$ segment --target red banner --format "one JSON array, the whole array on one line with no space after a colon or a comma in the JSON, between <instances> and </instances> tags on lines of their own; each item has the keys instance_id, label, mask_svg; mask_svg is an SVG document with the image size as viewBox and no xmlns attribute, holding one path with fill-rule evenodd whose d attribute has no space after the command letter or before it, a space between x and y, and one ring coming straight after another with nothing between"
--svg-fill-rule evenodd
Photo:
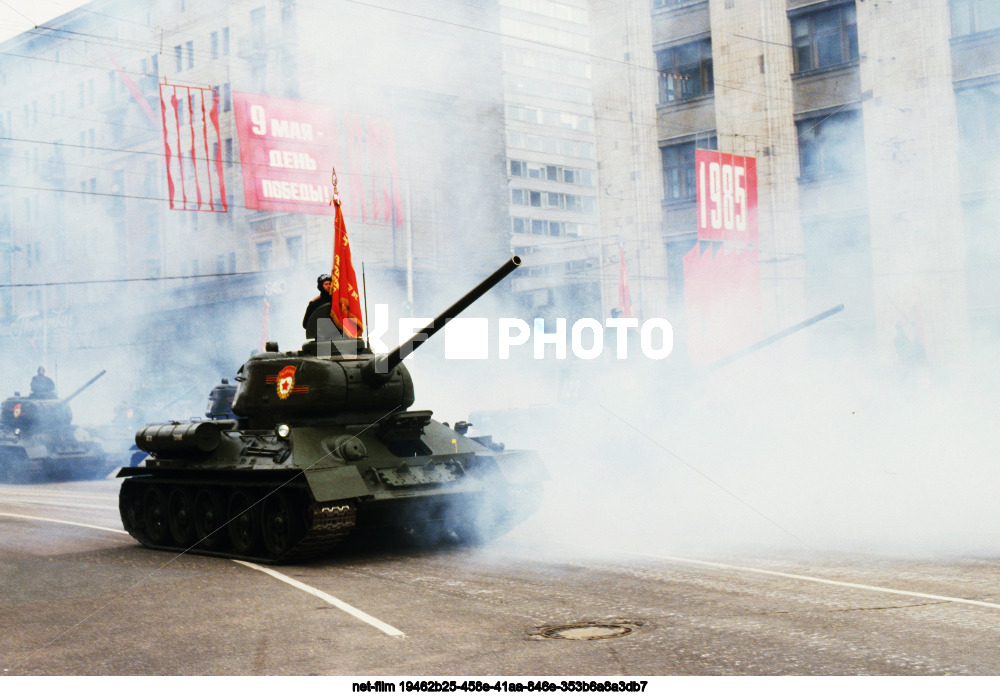
<instances>
[{"instance_id":1,"label":"red banner","mask_svg":"<svg viewBox=\"0 0 1000 696\"><path fill-rule=\"evenodd\" d=\"M687 337L689 356L693 363L705 364L717 360L759 339L761 332L761 305L758 246L756 158L696 149L695 158L697 184L698 240L693 248L684 258L684 294L688 327Z\"/></svg>"},{"instance_id":2,"label":"red banner","mask_svg":"<svg viewBox=\"0 0 1000 696\"><path fill-rule=\"evenodd\" d=\"M245 204L248 209L331 215L336 211L329 204L333 195L329 174L333 165L342 172L352 221L401 226L403 219L392 124L383 119L368 119L338 111L330 106L268 96L234 92L233 101L241 154Z\"/></svg>"},{"instance_id":3,"label":"red banner","mask_svg":"<svg viewBox=\"0 0 1000 696\"><path fill-rule=\"evenodd\" d=\"M698 149L695 154L698 218L698 240L719 240L756 244L758 239L756 158Z\"/></svg>"},{"instance_id":4,"label":"red banner","mask_svg":"<svg viewBox=\"0 0 1000 696\"><path fill-rule=\"evenodd\" d=\"M225 212L228 208L223 171L218 113L219 101L217 92L213 89L160 83L161 114L169 203L171 209L198 211Z\"/></svg>"},{"instance_id":5,"label":"red banner","mask_svg":"<svg viewBox=\"0 0 1000 696\"><path fill-rule=\"evenodd\" d=\"M335 228L334 251L330 292L332 299L330 317L346 337L358 338L363 330L362 311L355 270L354 270L346 227L342 213L339 196L334 192L333 201L335 212Z\"/></svg>"}]
</instances>

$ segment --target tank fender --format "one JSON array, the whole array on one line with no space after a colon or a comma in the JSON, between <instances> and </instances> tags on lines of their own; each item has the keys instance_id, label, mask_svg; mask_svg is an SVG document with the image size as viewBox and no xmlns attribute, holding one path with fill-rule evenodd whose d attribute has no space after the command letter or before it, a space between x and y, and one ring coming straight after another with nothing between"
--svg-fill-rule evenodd
<instances>
[{"instance_id":1,"label":"tank fender","mask_svg":"<svg viewBox=\"0 0 1000 696\"><path fill-rule=\"evenodd\" d=\"M348 463L335 446L346 433L331 438L328 428L306 427L293 427L290 433L293 463L303 471L315 499L320 502L360 497L370 495L371 491L359 472L357 465Z\"/></svg>"},{"instance_id":2,"label":"tank fender","mask_svg":"<svg viewBox=\"0 0 1000 696\"><path fill-rule=\"evenodd\" d=\"M46 445L35 442L27 441L29 442L22 442L21 446L25 454L28 459L43 459L49 456L50 452L48 447Z\"/></svg>"},{"instance_id":3,"label":"tank fender","mask_svg":"<svg viewBox=\"0 0 1000 696\"><path fill-rule=\"evenodd\" d=\"M367 458L367 449L362 438L350 431L344 430L331 433L329 428L322 428L310 426L300 426L291 428L290 435L294 465L304 470L319 469L341 466L348 461L355 461Z\"/></svg>"},{"instance_id":4,"label":"tank fender","mask_svg":"<svg viewBox=\"0 0 1000 696\"><path fill-rule=\"evenodd\" d=\"M347 466L318 469L306 469L304 473L314 498L318 502L348 499L366 496L370 494L369 486L365 482L355 466Z\"/></svg>"},{"instance_id":5,"label":"tank fender","mask_svg":"<svg viewBox=\"0 0 1000 696\"><path fill-rule=\"evenodd\" d=\"M509 485L519 486L537 483L550 478L539 454L531 450L508 450L502 452L476 453L477 465L486 464L477 460L493 460Z\"/></svg>"}]
</instances>

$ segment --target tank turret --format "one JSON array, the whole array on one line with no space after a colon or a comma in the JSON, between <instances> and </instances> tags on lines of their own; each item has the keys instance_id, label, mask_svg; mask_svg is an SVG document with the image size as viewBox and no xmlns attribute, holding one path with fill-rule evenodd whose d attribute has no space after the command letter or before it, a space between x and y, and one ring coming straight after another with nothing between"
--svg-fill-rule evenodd
<instances>
[{"instance_id":1,"label":"tank turret","mask_svg":"<svg viewBox=\"0 0 1000 696\"><path fill-rule=\"evenodd\" d=\"M545 470L535 452L502 449L465 436L464 428L453 429L432 419L431 411L408 411L414 402L414 384L402 360L520 265L516 255L407 341L386 355L374 355L362 340L333 335L323 321L331 306L320 307L306 320L308 341L300 351L281 352L274 343L249 358L237 373L238 388L232 405L233 419L147 425L136 434L136 444L150 455L141 466L123 468L120 507L124 528L147 547L178 551L194 546L197 552L270 562L299 560L323 554L352 532L401 532L420 539L475 540L501 533L530 515L539 503Z\"/></svg>"},{"instance_id":2,"label":"tank turret","mask_svg":"<svg viewBox=\"0 0 1000 696\"><path fill-rule=\"evenodd\" d=\"M249 419L251 428L270 428L279 423L297 424L332 417L353 420L384 416L388 412L409 408L415 401L414 386L409 372L401 361L519 266L521 258L514 256L507 262L407 341L385 355L374 355L361 339L328 336L337 331L330 320L324 332L320 323L330 312L330 304L320 305L307 322L313 335L318 335L294 355L279 352L275 343L268 344L271 350L253 355L240 369L237 379L241 384L231 408L237 417Z\"/></svg>"},{"instance_id":3,"label":"tank turret","mask_svg":"<svg viewBox=\"0 0 1000 696\"><path fill-rule=\"evenodd\" d=\"M231 384L227 378L222 378L220 384L213 388L210 393L205 415L209 419L215 420L220 419L230 419L235 417L232 408L236 392L236 385Z\"/></svg>"}]
</instances>

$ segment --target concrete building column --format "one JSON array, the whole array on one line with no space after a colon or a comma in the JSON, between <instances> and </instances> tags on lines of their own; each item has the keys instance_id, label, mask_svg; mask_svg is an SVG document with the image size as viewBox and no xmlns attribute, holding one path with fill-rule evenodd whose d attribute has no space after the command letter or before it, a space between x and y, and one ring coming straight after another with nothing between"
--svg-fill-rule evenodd
<instances>
[{"instance_id":1,"label":"concrete building column","mask_svg":"<svg viewBox=\"0 0 1000 696\"><path fill-rule=\"evenodd\" d=\"M760 270L764 332L770 333L800 321L805 316L803 243L799 212L798 182L799 166L791 74L794 70L790 28L786 12L787 0L709 0L712 43L718 150L757 158Z\"/></svg>"},{"instance_id":2,"label":"concrete building column","mask_svg":"<svg viewBox=\"0 0 1000 696\"><path fill-rule=\"evenodd\" d=\"M888 363L896 361L893 342L897 324L922 343L932 364L962 358L969 349L969 333L964 274L965 253L958 167L958 135L952 76L948 3L937 0L915 0L906 3L864 2L857 3L859 47L878 351L881 360Z\"/></svg>"},{"instance_id":3,"label":"concrete building column","mask_svg":"<svg viewBox=\"0 0 1000 696\"><path fill-rule=\"evenodd\" d=\"M594 53L593 76L597 145L601 237L606 241L620 241L624 246L634 313L641 319L667 316L666 253L661 239L662 217L661 200L663 195L662 168L657 141L657 77L648 0L593 0L591 8ZM614 244L604 243L602 301L605 314L618 305L618 263L611 258L617 255Z\"/></svg>"}]
</instances>

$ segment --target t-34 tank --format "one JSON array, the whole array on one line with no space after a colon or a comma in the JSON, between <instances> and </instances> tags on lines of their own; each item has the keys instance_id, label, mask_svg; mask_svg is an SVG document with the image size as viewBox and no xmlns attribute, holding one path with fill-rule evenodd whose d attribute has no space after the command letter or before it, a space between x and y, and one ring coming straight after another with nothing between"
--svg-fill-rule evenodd
<instances>
[{"instance_id":1,"label":"t-34 tank","mask_svg":"<svg viewBox=\"0 0 1000 696\"><path fill-rule=\"evenodd\" d=\"M125 529L146 547L269 562L297 561L325 554L353 532L401 531L427 541L445 538L474 541L504 532L533 513L539 505L546 472L536 452L506 450L488 440L465 437L465 422L453 429L432 419L431 410L407 411L415 401L411 376L401 360L516 268L521 261L515 256L421 331L388 355L373 355L359 339L310 340L301 351L279 352L275 343L249 359L238 371L239 386L232 408L237 418L146 426L135 435L138 446L150 454L142 465L121 470L120 512Z\"/></svg>"},{"instance_id":2,"label":"t-34 tank","mask_svg":"<svg viewBox=\"0 0 1000 696\"><path fill-rule=\"evenodd\" d=\"M109 461L101 444L91 439L86 431L72 425L72 411L67 403L105 374L103 370L67 397L59 400L54 390L33 391L26 398L17 393L0 403L0 482L27 483L104 478L117 468L117 464Z\"/></svg>"}]
</instances>

